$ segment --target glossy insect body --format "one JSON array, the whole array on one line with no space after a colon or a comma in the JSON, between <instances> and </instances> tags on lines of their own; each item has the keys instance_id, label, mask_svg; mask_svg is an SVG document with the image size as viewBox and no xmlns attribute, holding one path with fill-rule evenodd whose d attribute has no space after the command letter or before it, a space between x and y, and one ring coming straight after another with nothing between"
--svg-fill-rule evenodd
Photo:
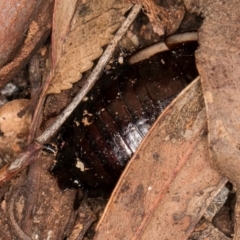
<instances>
[{"instance_id":1,"label":"glossy insect body","mask_svg":"<svg viewBox=\"0 0 240 240\"><path fill-rule=\"evenodd\" d=\"M197 76L197 72L195 66L193 52L196 48L196 44L191 50L181 49L159 54L147 61L134 66L123 66L116 70L117 74L105 74L91 91L66 122L62 128L58 136L57 141L59 148L57 159L57 163L52 167L51 172L57 176L60 188L65 189L71 187L81 187L88 190L95 189L100 189L100 191L110 191L115 184L124 167L139 145L145 135L160 113L173 97L181 91L190 80Z\"/></svg>"}]
</instances>

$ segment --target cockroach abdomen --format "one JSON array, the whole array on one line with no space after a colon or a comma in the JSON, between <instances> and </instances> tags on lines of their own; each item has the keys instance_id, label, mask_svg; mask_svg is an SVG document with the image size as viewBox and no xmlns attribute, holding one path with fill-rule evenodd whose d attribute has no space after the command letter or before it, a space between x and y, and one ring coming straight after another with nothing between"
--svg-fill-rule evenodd
<instances>
[{"instance_id":1,"label":"cockroach abdomen","mask_svg":"<svg viewBox=\"0 0 240 240\"><path fill-rule=\"evenodd\" d=\"M61 189L65 189L73 187L80 187L87 190L96 189L101 189L100 192L107 192L111 191L128 161L134 153L142 140L156 119L170 101L193 79L198 75L195 65L194 52L198 44L190 48L185 43L184 48L179 48L172 51L161 53L156 55L150 59L139 63L133 66L123 65L116 69L114 73L108 74L104 74L102 77L88 94L83 102L76 108L71 116L67 120L59 132L56 142L59 147L56 164L51 168L51 172L57 176L59 185Z\"/></svg>"}]
</instances>

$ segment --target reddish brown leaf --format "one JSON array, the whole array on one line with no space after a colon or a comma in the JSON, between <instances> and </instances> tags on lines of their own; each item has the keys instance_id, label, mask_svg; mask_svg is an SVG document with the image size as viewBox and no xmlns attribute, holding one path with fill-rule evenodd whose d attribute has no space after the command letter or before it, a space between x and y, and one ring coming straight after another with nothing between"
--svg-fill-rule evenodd
<instances>
[{"instance_id":1,"label":"reddish brown leaf","mask_svg":"<svg viewBox=\"0 0 240 240\"><path fill-rule=\"evenodd\" d=\"M226 181L214 170L209 166L208 157L206 119L201 89L199 81L194 81L174 102L169 108L167 108L154 125L127 167L117 187L114 192L103 217L97 229L97 233L96 240L105 239L185 239L190 235L198 221L208 205L219 189Z\"/></svg>"}]
</instances>

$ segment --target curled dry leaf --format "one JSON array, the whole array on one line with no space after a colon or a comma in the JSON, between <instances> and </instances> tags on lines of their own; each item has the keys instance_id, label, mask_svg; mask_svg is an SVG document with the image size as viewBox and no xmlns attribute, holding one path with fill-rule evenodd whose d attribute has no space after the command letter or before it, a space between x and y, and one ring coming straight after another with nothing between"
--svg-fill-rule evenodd
<instances>
[{"instance_id":1,"label":"curled dry leaf","mask_svg":"<svg viewBox=\"0 0 240 240\"><path fill-rule=\"evenodd\" d=\"M240 23L239 19L240 13L240 2L237 0L226 2L218 0L219 1L203 2L199 3L199 8L205 17L203 25L199 31L199 39L200 47L196 54L197 66L201 75L204 97L206 105L208 120L210 154L212 163L216 168L232 182L237 190L237 204L235 210L235 234L234 239L240 239L240 170L239 166L240 158L240 136L239 131L240 127L239 123L240 115L240 88L239 84L240 68Z\"/></svg>"},{"instance_id":2,"label":"curled dry leaf","mask_svg":"<svg viewBox=\"0 0 240 240\"><path fill-rule=\"evenodd\" d=\"M20 118L16 115L28 104L29 100L25 99L17 99L19 100L14 100L6 104L0 108L0 144L1 160L8 161L13 157L14 157L26 147L29 130L29 128L31 121L31 115L27 114Z\"/></svg>"},{"instance_id":3,"label":"curled dry leaf","mask_svg":"<svg viewBox=\"0 0 240 240\"><path fill-rule=\"evenodd\" d=\"M190 86L185 89L163 113L158 119L145 138L125 170L111 198L100 222L97 228L97 235L95 240L106 239L153 239L187 239L190 235L199 219L205 211L208 205L224 184L227 181L211 167L208 161L208 154L206 128L206 117L201 88L199 81L194 81Z\"/></svg>"},{"instance_id":4,"label":"curled dry leaf","mask_svg":"<svg viewBox=\"0 0 240 240\"><path fill-rule=\"evenodd\" d=\"M82 73L89 69L93 66L93 61L99 57L102 53L102 47L108 43L112 38L114 33L121 24L124 19L123 15L131 5L117 0L107 0L101 1L101 4L96 0L84 2L80 1L76 4L76 8L73 16L72 17L68 15L73 13L73 9L70 9L68 13L61 6L57 6L54 13L53 46L53 69L56 65L55 73L47 93L58 93L62 90L71 88L72 84L80 79L82 75ZM64 25L65 32L63 34L62 25L54 21L64 22L65 18L65 14L62 14L62 11L67 14L66 21L67 26ZM55 2L59 4L63 1Z\"/></svg>"},{"instance_id":5,"label":"curled dry leaf","mask_svg":"<svg viewBox=\"0 0 240 240\"><path fill-rule=\"evenodd\" d=\"M45 0L39 1L31 1L35 3L36 7L30 18L29 15L24 14L29 18L22 23L18 18L17 22L17 26L23 24L20 35L22 38L18 37L19 35L13 34L11 38L6 38L5 33L0 34L0 40L3 35L5 43L13 41L19 48L18 49L14 48L11 52L14 52L14 58L8 59L10 61L0 69L0 88L2 87L15 76L24 65L28 62L32 55L46 38L50 32L52 21L52 17L53 1ZM21 19L26 7L27 10L30 1L16 1L14 10L20 15ZM7 26L10 28L6 31L6 35L9 31L11 34L13 27L11 26ZM5 4L8 5L10 1L1 1L1 4ZM5 8L0 5L1 9L1 13L6 12L2 10ZM4 50L5 52L8 46L4 45ZM0 42L0 51L3 44ZM0 23L1 27L0 28L5 25ZM15 40L11 40L14 36ZM6 19L3 18L4 23ZM25 5L22 3L26 2ZM12 17L9 19L13 19ZM1 56L5 54L1 54Z\"/></svg>"}]
</instances>

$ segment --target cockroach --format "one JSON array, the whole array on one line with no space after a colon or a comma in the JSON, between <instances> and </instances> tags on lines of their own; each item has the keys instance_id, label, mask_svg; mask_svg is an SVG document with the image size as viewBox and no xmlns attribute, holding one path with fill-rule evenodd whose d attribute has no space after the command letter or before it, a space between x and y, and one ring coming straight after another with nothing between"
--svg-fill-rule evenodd
<instances>
[{"instance_id":1,"label":"cockroach","mask_svg":"<svg viewBox=\"0 0 240 240\"><path fill-rule=\"evenodd\" d=\"M73 187L81 188L88 191L95 191L101 193L107 193L111 191L128 161L137 149L142 140L158 116L174 97L193 79L198 75L195 65L194 51L198 48L196 42L181 45L171 51L160 53L145 61L132 65L125 64L115 69L114 72L109 74L105 73L85 98L74 111L62 127L57 136L55 141L58 147L58 152L56 158L56 162L50 169L51 173L57 177L60 188L64 190Z\"/></svg>"}]
</instances>

